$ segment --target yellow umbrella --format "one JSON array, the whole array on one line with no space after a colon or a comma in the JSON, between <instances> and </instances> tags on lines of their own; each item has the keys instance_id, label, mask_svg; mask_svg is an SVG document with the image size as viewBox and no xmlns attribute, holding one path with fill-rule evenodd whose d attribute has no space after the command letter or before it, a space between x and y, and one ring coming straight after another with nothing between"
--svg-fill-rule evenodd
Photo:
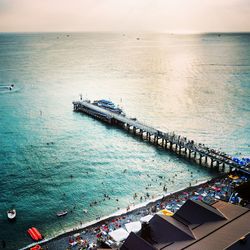
<instances>
[{"instance_id":1,"label":"yellow umbrella","mask_svg":"<svg viewBox=\"0 0 250 250\"><path fill-rule=\"evenodd\" d=\"M174 213L166 209L164 209L160 211L163 215L170 216L172 216Z\"/></svg>"},{"instance_id":2,"label":"yellow umbrella","mask_svg":"<svg viewBox=\"0 0 250 250\"><path fill-rule=\"evenodd\" d=\"M235 175L237 176L229 175L229 179L230 178L234 180L240 179L239 178L239 176Z\"/></svg>"}]
</instances>

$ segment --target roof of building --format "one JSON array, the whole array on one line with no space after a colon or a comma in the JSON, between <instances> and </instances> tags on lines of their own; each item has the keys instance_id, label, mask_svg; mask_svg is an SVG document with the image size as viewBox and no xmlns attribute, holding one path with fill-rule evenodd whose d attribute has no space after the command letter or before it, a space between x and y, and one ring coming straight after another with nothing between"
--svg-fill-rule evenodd
<instances>
[{"instance_id":1,"label":"roof of building","mask_svg":"<svg viewBox=\"0 0 250 250\"><path fill-rule=\"evenodd\" d=\"M203 204L203 202L199 202L187 201L179 210L175 215L171 217L156 215L149 221L149 234L144 235L143 241L146 240L153 247L164 250L175 249L215 249L225 249L238 241L243 236L250 232L250 209L245 208L221 201L218 201L211 205ZM127 247L126 250L135 250L129 247L133 245L129 242L130 236L125 242ZM143 236L143 234L139 234L139 238ZM241 240L238 244L242 244ZM246 248L238 248L242 250Z\"/></svg>"},{"instance_id":2,"label":"roof of building","mask_svg":"<svg viewBox=\"0 0 250 250\"><path fill-rule=\"evenodd\" d=\"M226 217L217 209L201 201L199 201L187 200L179 210L175 213L173 217L178 220L180 220L185 224L201 224L207 222L223 220L226 220Z\"/></svg>"},{"instance_id":3,"label":"roof of building","mask_svg":"<svg viewBox=\"0 0 250 250\"><path fill-rule=\"evenodd\" d=\"M239 250L250 249L250 233L248 233L248 234L242 237L227 248L227 250Z\"/></svg>"},{"instance_id":4,"label":"roof of building","mask_svg":"<svg viewBox=\"0 0 250 250\"><path fill-rule=\"evenodd\" d=\"M154 247L146 241L140 237L135 234L136 233L131 232L129 236L121 247L120 250L141 250L139 249L148 250L156 250L156 248Z\"/></svg>"},{"instance_id":5,"label":"roof of building","mask_svg":"<svg viewBox=\"0 0 250 250\"><path fill-rule=\"evenodd\" d=\"M176 241L180 241L194 239L194 236L192 232L188 226L171 217L167 216L161 215L156 214L149 222L151 237L152 240L157 243L167 243Z\"/></svg>"}]
</instances>

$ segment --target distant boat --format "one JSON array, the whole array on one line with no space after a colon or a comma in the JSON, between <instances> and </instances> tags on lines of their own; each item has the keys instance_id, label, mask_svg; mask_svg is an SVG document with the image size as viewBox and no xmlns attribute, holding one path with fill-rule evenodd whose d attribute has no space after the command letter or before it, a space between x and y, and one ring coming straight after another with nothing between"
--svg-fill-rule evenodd
<instances>
[{"instance_id":1,"label":"distant boat","mask_svg":"<svg viewBox=\"0 0 250 250\"><path fill-rule=\"evenodd\" d=\"M88 213L88 210L87 209L83 209L84 214L85 213Z\"/></svg>"},{"instance_id":2,"label":"distant boat","mask_svg":"<svg viewBox=\"0 0 250 250\"><path fill-rule=\"evenodd\" d=\"M9 210L7 212L7 216L9 220L14 220L16 217L16 210L14 209Z\"/></svg>"},{"instance_id":3,"label":"distant boat","mask_svg":"<svg viewBox=\"0 0 250 250\"><path fill-rule=\"evenodd\" d=\"M68 212L69 211L59 211L61 212L57 212L57 217L59 217L66 216Z\"/></svg>"}]
</instances>

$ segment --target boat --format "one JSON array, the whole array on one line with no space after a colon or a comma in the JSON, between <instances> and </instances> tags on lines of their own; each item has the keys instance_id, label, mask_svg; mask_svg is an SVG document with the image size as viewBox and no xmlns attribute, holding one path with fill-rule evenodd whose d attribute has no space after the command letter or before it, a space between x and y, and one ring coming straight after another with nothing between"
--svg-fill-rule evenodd
<instances>
[{"instance_id":1,"label":"boat","mask_svg":"<svg viewBox=\"0 0 250 250\"><path fill-rule=\"evenodd\" d=\"M124 114L122 109L117 106L112 102L108 100L102 99L101 100L97 100L92 103L93 104L99 107L115 113L122 114Z\"/></svg>"},{"instance_id":2,"label":"boat","mask_svg":"<svg viewBox=\"0 0 250 250\"><path fill-rule=\"evenodd\" d=\"M34 227L30 228L27 230L27 232L34 241L38 241L43 239L43 237L41 233Z\"/></svg>"},{"instance_id":3,"label":"boat","mask_svg":"<svg viewBox=\"0 0 250 250\"><path fill-rule=\"evenodd\" d=\"M7 211L7 216L9 220L14 220L16 217L16 210L15 209L11 209Z\"/></svg>"},{"instance_id":4,"label":"boat","mask_svg":"<svg viewBox=\"0 0 250 250\"><path fill-rule=\"evenodd\" d=\"M64 210L66 211L63 211L57 212L57 217L59 217L66 216L68 212L69 211Z\"/></svg>"},{"instance_id":5,"label":"boat","mask_svg":"<svg viewBox=\"0 0 250 250\"><path fill-rule=\"evenodd\" d=\"M84 214L85 213L88 213L88 210L87 209L83 209Z\"/></svg>"},{"instance_id":6,"label":"boat","mask_svg":"<svg viewBox=\"0 0 250 250\"><path fill-rule=\"evenodd\" d=\"M12 90L14 88L14 84L12 84L9 86L9 90Z\"/></svg>"}]
</instances>

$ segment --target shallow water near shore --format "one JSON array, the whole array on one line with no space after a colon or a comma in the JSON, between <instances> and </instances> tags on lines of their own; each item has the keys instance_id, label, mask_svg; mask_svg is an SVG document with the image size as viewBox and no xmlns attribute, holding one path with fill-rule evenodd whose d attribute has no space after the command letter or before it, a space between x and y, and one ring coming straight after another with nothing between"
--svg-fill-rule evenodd
<instances>
[{"instance_id":1,"label":"shallow water near shore","mask_svg":"<svg viewBox=\"0 0 250 250\"><path fill-rule=\"evenodd\" d=\"M18 91L0 93L0 191L0 238L6 241L8 249L16 249L32 243L25 231L32 226L37 227L46 237L50 237L82 223L110 214L133 203L138 204L141 200L132 198L135 192L143 198L148 191L150 198L163 194L163 183L168 187L168 193L205 180L216 174L135 138L121 130L109 126L84 115L72 112L72 101L78 99L79 94L91 99L108 98L120 105L128 115L164 131L173 131L189 138L223 150L233 155L244 156L249 154L250 129L249 122L250 100L250 34L226 34L219 37L215 34L199 35L182 35L140 34L140 40L135 40L138 35L74 33L70 34L49 33L51 34L0 34L0 85L7 85L13 83ZM6 210L12 207L17 208L17 220L13 224L7 221ZM66 217L56 218L56 212L66 209L70 212ZM104 194L110 194L111 200L104 199ZM97 205L89 207L92 201L97 201ZM82 209L87 209L88 213L84 214Z\"/></svg>"}]
</instances>

